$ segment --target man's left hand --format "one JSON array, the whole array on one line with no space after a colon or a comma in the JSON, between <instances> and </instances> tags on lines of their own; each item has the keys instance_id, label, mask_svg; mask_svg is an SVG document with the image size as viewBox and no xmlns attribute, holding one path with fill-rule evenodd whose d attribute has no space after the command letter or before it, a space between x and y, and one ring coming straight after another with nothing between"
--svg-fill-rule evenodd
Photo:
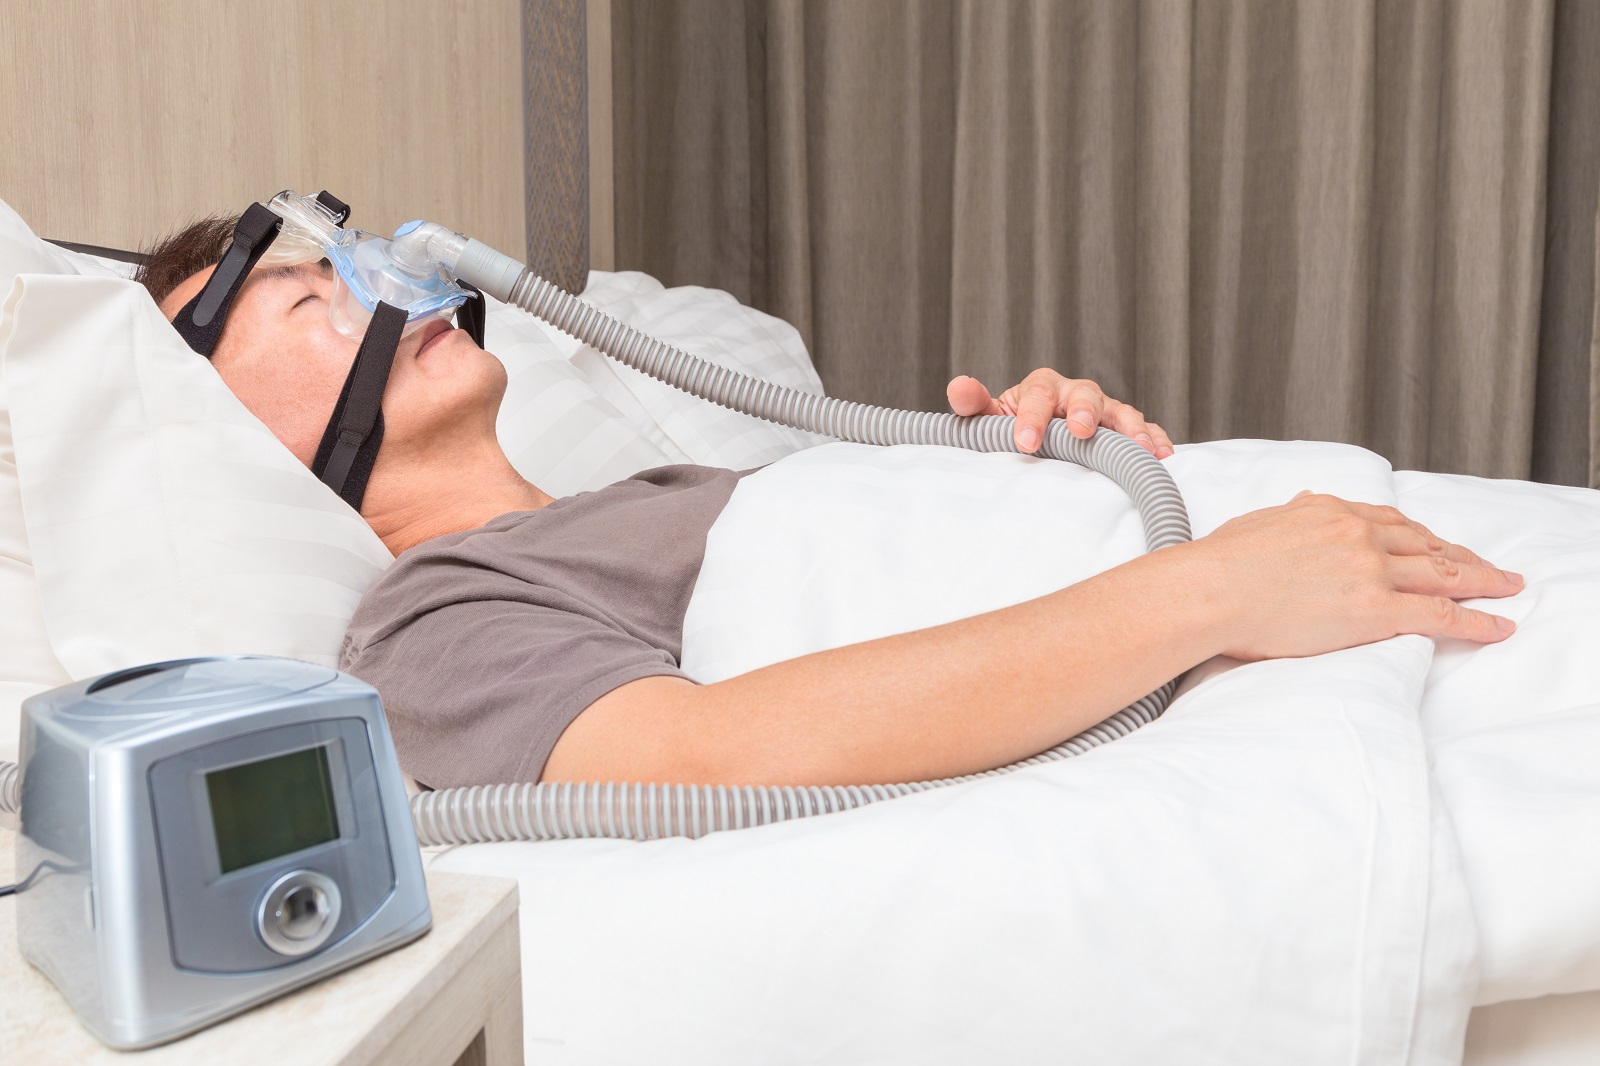
<instances>
[{"instance_id":1,"label":"man's left hand","mask_svg":"<svg viewBox=\"0 0 1600 1066\"><path fill-rule=\"evenodd\" d=\"M1020 450L1028 454L1037 451L1050 418L1064 418L1072 435L1088 439L1100 424L1121 433L1148 449L1159 459L1174 454L1172 443L1164 431L1132 406L1109 397L1091 380L1066 378L1050 368L1041 368L1029 374L1023 381L996 398L976 379L965 375L951 380L946 392L952 411L959 415L1015 415L1015 443Z\"/></svg>"}]
</instances>

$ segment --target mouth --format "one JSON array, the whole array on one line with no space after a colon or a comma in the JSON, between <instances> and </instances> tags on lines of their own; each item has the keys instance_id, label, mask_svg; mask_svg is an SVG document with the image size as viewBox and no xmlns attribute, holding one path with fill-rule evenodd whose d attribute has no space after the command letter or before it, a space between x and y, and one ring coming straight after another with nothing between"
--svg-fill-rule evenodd
<instances>
[{"instance_id":1,"label":"mouth","mask_svg":"<svg viewBox=\"0 0 1600 1066\"><path fill-rule=\"evenodd\" d=\"M456 329L442 319L436 319L426 324L418 331L421 338L421 343L417 349L417 356L421 355L435 344L442 337Z\"/></svg>"}]
</instances>

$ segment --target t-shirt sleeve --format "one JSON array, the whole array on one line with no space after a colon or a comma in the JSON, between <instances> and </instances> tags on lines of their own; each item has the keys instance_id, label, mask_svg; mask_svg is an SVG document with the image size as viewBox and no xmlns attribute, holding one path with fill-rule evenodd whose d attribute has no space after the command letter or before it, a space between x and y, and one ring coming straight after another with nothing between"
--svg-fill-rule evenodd
<instances>
[{"instance_id":1,"label":"t-shirt sleeve","mask_svg":"<svg viewBox=\"0 0 1600 1066\"><path fill-rule=\"evenodd\" d=\"M657 675L686 677L671 655L595 617L540 604L508 600L477 600L449 604L416 616L378 641L347 651L341 667L378 688L398 748L408 753L406 770L430 787L537 781L562 731L590 704L626 682Z\"/></svg>"}]
</instances>

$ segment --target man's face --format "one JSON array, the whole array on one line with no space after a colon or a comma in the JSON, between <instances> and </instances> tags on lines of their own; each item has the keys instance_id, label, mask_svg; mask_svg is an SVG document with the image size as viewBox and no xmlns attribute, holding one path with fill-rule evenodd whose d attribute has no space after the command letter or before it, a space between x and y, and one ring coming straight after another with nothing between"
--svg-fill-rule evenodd
<instances>
[{"instance_id":1,"label":"man's face","mask_svg":"<svg viewBox=\"0 0 1600 1066\"><path fill-rule=\"evenodd\" d=\"M336 332L329 319L328 304L333 292L333 272L326 262L254 270L236 296L211 361L232 392L309 468L361 342ZM477 346L466 332L435 319L401 339L382 401L385 429L378 467L397 456L426 457L459 443L494 439L494 420L507 378L500 362ZM202 289L213 268L207 268L182 282L159 305L169 320Z\"/></svg>"}]
</instances>

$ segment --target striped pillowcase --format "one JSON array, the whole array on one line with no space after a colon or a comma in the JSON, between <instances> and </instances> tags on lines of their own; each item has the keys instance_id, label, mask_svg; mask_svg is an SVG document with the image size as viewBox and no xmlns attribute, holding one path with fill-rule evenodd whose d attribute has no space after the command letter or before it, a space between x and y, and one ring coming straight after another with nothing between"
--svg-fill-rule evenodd
<instances>
[{"instance_id":1,"label":"striped pillowcase","mask_svg":"<svg viewBox=\"0 0 1600 1066\"><path fill-rule=\"evenodd\" d=\"M744 305L724 291L691 286L665 288L654 278L639 272L593 272L581 299L643 331L711 362L757 378L820 396L824 389L798 333L789 323ZM763 465L830 438L790 429L706 402L633 370L557 333L573 361L593 387L619 407L628 396L659 430L658 446L681 453L690 462L741 469Z\"/></svg>"},{"instance_id":2,"label":"striped pillowcase","mask_svg":"<svg viewBox=\"0 0 1600 1066\"><path fill-rule=\"evenodd\" d=\"M521 475L544 491L558 497L599 488L653 467L690 461L682 453L669 447L643 410L635 410L632 420L593 388L581 370L572 365L555 339L562 335L520 310L491 299L485 330L485 347L505 364L509 380L495 428L503 449Z\"/></svg>"},{"instance_id":3,"label":"striped pillowcase","mask_svg":"<svg viewBox=\"0 0 1600 1066\"><path fill-rule=\"evenodd\" d=\"M685 462L747 470L829 439L767 422L699 399L627 367L516 308L490 299L485 346L506 364L510 381L497 426L501 443L521 475L556 496L596 489L654 466ZM797 331L783 321L743 305L723 291L687 286L668 289L646 274L592 272L582 299L612 316L718 365L806 392L822 394L822 386Z\"/></svg>"}]
</instances>

